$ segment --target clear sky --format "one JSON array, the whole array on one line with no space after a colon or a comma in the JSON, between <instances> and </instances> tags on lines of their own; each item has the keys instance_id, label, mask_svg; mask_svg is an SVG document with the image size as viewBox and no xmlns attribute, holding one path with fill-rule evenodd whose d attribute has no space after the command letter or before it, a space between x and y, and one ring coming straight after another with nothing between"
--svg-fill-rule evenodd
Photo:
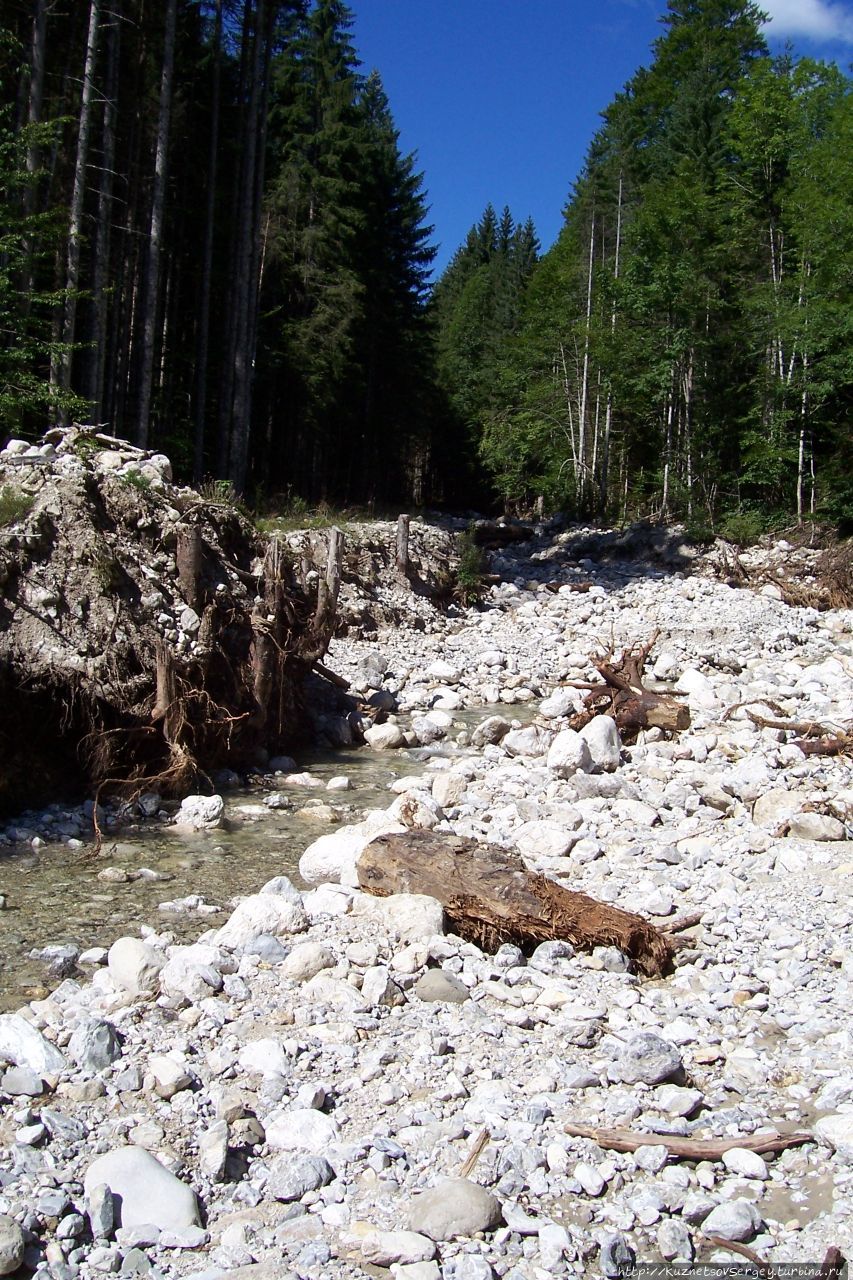
<instances>
[{"instance_id":1,"label":"clear sky","mask_svg":"<svg viewBox=\"0 0 853 1280\"><path fill-rule=\"evenodd\" d=\"M650 63L650 43L661 33L660 20L667 0L348 0L355 19L351 35L365 71L379 69L405 151L415 151L428 196L439 251L434 270L438 274L491 200L499 212L507 203L518 220L533 216L544 250L559 233L562 211L602 111L639 66ZM798 53L835 60L847 69L853 56L853 0L764 0L761 7L772 16L766 33L774 50L791 39Z\"/></svg>"}]
</instances>

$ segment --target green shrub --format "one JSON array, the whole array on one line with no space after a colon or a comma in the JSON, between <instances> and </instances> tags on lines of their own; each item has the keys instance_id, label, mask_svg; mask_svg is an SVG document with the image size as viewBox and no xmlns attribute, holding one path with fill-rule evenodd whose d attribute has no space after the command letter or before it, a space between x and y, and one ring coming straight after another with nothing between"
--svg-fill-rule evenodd
<instances>
[{"instance_id":1,"label":"green shrub","mask_svg":"<svg viewBox=\"0 0 853 1280\"><path fill-rule=\"evenodd\" d=\"M758 511L746 509L740 509L724 513L719 526L719 535L723 538L742 548L754 545L766 530L766 519Z\"/></svg>"},{"instance_id":2,"label":"green shrub","mask_svg":"<svg viewBox=\"0 0 853 1280\"><path fill-rule=\"evenodd\" d=\"M456 548L458 559L456 574L457 595L463 604L470 605L481 598L485 590L484 571L484 558L482 548L476 544L474 526L471 526L458 536Z\"/></svg>"},{"instance_id":3,"label":"green shrub","mask_svg":"<svg viewBox=\"0 0 853 1280\"><path fill-rule=\"evenodd\" d=\"M32 510L34 503L33 497L15 485L7 484L0 487L0 527L5 527L23 520Z\"/></svg>"}]
</instances>

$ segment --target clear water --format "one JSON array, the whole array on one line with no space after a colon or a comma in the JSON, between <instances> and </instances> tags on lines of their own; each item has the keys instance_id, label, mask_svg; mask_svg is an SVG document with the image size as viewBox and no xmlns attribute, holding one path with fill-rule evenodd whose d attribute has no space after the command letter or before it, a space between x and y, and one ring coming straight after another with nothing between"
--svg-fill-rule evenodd
<instances>
[{"instance_id":1,"label":"clear water","mask_svg":"<svg viewBox=\"0 0 853 1280\"><path fill-rule=\"evenodd\" d=\"M325 782L335 775L348 775L353 789L343 792L279 787L293 805L293 810L266 810L261 801L277 784L266 779L264 785L227 793L225 800L231 829L185 835L155 821L106 837L98 857L90 845L76 852L61 844L0 851L0 894L6 895L8 907L0 912L0 1010L13 1009L53 988L60 978L49 976L45 962L28 954L53 944L73 944L81 949L109 945L119 936L138 933L141 924L172 932L178 940L189 940L225 921L231 899L254 891L275 875L288 874L298 883L297 864L302 852L315 839L335 828L331 822L298 815L296 809L319 802L334 809L341 823L358 822L366 810L387 808L394 798L388 787L396 778L424 773L428 756L462 753L450 741L425 750L376 753L364 748L302 756L297 765ZM488 715L499 713L527 723L537 707L530 704L453 713L457 727L469 729ZM218 914L178 914L159 910L159 903L200 893L207 903L220 908ZM110 866L132 874L145 867L169 879L140 878L123 883L100 880L97 874ZM260 817L240 816L240 805L258 806Z\"/></svg>"}]
</instances>

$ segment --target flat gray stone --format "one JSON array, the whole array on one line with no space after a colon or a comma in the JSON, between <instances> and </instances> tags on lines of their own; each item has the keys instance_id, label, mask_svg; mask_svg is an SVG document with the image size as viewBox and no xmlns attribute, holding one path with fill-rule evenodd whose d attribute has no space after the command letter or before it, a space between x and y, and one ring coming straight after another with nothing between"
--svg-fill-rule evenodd
<instances>
[{"instance_id":1,"label":"flat gray stone","mask_svg":"<svg viewBox=\"0 0 853 1280\"><path fill-rule=\"evenodd\" d=\"M323 1156L287 1156L278 1158L272 1163L265 1191L276 1200L286 1203L298 1200L307 1193L328 1185L335 1178L335 1171Z\"/></svg>"},{"instance_id":2,"label":"flat gray stone","mask_svg":"<svg viewBox=\"0 0 853 1280\"><path fill-rule=\"evenodd\" d=\"M498 1226L502 1217L501 1204L491 1192L466 1178L454 1178L445 1180L415 1198L410 1205L408 1213L408 1228L437 1242L448 1241L457 1236L471 1236L481 1231L489 1231Z\"/></svg>"},{"instance_id":3,"label":"flat gray stone","mask_svg":"<svg viewBox=\"0 0 853 1280\"><path fill-rule=\"evenodd\" d=\"M24 1096L35 1097L41 1095L44 1090L44 1084L40 1075L36 1072L26 1067L10 1067L0 1077L0 1090L12 1096Z\"/></svg>"},{"instance_id":4,"label":"flat gray stone","mask_svg":"<svg viewBox=\"0 0 853 1280\"><path fill-rule=\"evenodd\" d=\"M88 1168L84 1180L84 1187L87 1197L100 1185L105 1184L113 1194L117 1221L124 1227L142 1224L154 1224L161 1229L178 1228L201 1225L198 1205L194 1191L173 1175L148 1152L139 1147L125 1146L97 1157Z\"/></svg>"},{"instance_id":5,"label":"flat gray stone","mask_svg":"<svg viewBox=\"0 0 853 1280\"><path fill-rule=\"evenodd\" d=\"M677 1049L669 1042L652 1032L642 1032L630 1039L619 1059L618 1066L621 1079L627 1083L643 1083L654 1085L679 1076L683 1069L682 1059Z\"/></svg>"},{"instance_id":6,"label":"flat gray stone","mask_svg":"<svg viewBox=\"0 0 853 1280\"><path fill-rule=\"evenodd\" d=\"M461 980L454 975L442 969L428 969L415 984L414 991L418 998L426 1002L444 1002L461 1003L469 998L469 990Z\"/></svg>"},{"instance_id":7,"label":"flat gray stone","mask_svg":"<svg viewBox=\"0 0 853 1280\"><path fill-rule=\"evenodd\" d=\"M720 1204L704 1219L702 1226L703 1235L719 1236L728 1240L742 1242L752 1239L760 1229L762 1224L761 1216L753 1203L743 1198Z\"/></svg>"}]
</instances>

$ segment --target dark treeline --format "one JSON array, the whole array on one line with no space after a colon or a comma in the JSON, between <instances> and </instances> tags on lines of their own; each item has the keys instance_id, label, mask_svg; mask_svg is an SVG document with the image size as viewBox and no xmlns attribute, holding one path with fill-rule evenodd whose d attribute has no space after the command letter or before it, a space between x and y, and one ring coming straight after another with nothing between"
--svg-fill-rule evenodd
<instances>
[{"instance_id":1,"label":"dark treeline","mask_svg":"<svg viewBox=\"0 0 853 1280\"><path fill-rule=\"evenodd\" d=\"M850 450L853 112L849 80L833 65L768 55L758 8L747 0L669 0L653 55L608 108L568 202L559 241L541 258L534 226L488 207L429 294L432 247L425 195L412 156L403 155L380 77L360 72L347 7L339 0L2 0L0 7L0 413L5 434L34 434L55 416L102 422L111 433L169 452L183 478L219 477L253 499L288 494L308 501L488 503L523 509L540 496L574 514L682 516L715 526L728 513L844 516L853 507Z\"/></svg>"},{"instance_id":2,"label":"dark treeline","mask_svg":"<svg viewBox=\"0 0 853 1280\"><path fill-rule=\"evenodd\" d=\"M340 502L422 494L430 482L431 353L425 295L432 257L424 196L411 157L403 156L379 75L362 76L348 34L350 15L340 0L173 0L5 0L0 13L3 98L0 120L0 213L4 227L0 264L0 402L6 434L38 431L47 414L84 417L106 425L114 434L169 452L183 475L226 477L240 492L287 492Z\"/></svg>"}]
</instances>

